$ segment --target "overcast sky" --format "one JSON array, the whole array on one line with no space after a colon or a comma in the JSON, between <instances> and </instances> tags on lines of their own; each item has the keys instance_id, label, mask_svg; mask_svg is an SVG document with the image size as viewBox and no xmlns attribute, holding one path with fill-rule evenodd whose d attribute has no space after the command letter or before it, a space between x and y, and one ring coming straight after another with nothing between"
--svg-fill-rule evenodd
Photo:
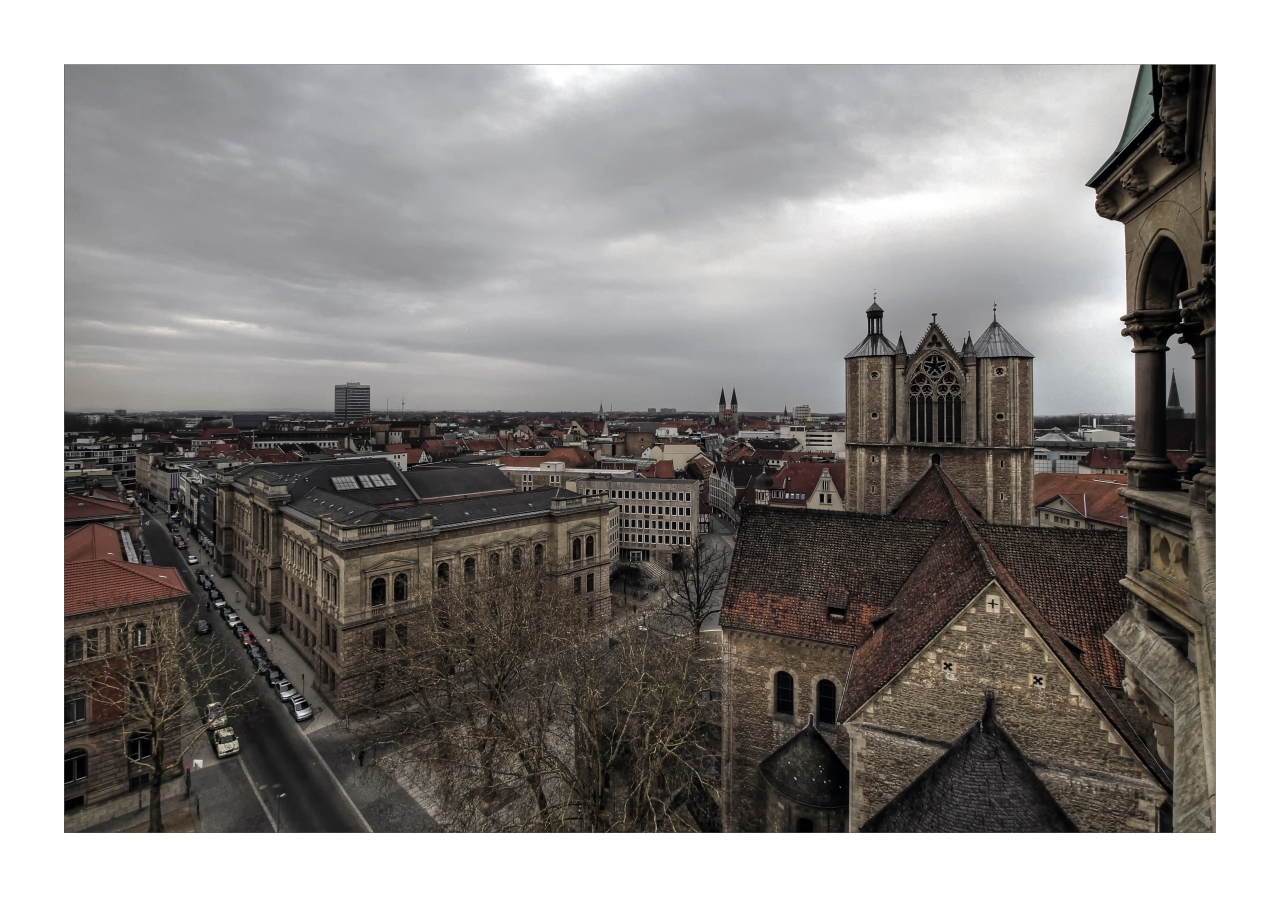
<instances>
[{"instance_id":1,"label":"overcast sky","mask_svg":"<svg viewBox=\"0 0 1280 897\"><path fill-rule=\"evenodd\" d=\"M863 338L873 288L885 310L884 332L914 348L933 312L956 346L985 329L998 302L1000 322L1035 355L1036 413L1132 410L1132 358L1118 318L1125 312L1122 226L1097 217L1086 181L1116 147L1137 67L722 67L634 69L478 67L67 68L65 89L65 400L68 410L332 409L334 383L370 383L374 408L540 410L714 408L721 387L736 389L743 410L772 410L807 402L817 411L843 411L843 356ZM1190 353L1178 346L1170 358L1190 399Z\"/></svg>"}]
</instances>

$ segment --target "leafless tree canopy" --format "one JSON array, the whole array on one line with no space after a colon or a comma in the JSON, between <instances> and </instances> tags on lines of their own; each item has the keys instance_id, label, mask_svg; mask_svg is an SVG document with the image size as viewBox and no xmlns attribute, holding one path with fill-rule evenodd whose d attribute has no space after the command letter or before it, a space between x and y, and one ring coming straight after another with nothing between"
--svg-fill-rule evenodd
<instances>
[{"instance_id":1,"label":"leafless tree canopy","mask_svg":"<svg viewBox=\"0 0 1280 897\"><path fill-rule=\"evenodd\" d=\"M194 637L190 620L180 621L181 611L141 618L134 612L126 625L123 617L113 617L108 625L116 632L114 642L117 649L86 686L100 712L119 719L121 749L132 767L147 773L150 792L149 832L163 832L160 793L163 776L179 768L194 746L209 731L204 715L204 701L220 701L225 712L235 712L243 706L254 675L236 667L233 648L214 636Z\"/></svg>"},{"instance_id":2,"label":"leafless tree canopy","mask_svg":"<svg viewBox=\"0 0 1280 897\"><path fill-rule=\"evenodd\" d=\"M529 572L497 575L435 594L425 611L393 618L381 635L375 629L362 650L372 670L365 693L370 712L359 726L365 743L378 747L379 761L430 794L438 821L454 831L626 831L695 830L716 827L718 818L715 756L719 748L718 719L705 702L717 665L697 658L692 640L621 626L611 633L588 621L582 596L555 586L552 578Z\"/></svg>"},{"instance_id":3,"label":"leafless tree canopy","mask_svg":"<svg viewBox=\"0 0 1280 897\"><path fill-rule=\"evenodd\" d=\"M666 614L688 629L696 643L699 639L701 628L706 619L721 608L723 589L732 558L731 553L707 539L700 539L694 548L681 551L681 560L668 575L663 587L667 600Z\"/></svg>"}]
</instances>

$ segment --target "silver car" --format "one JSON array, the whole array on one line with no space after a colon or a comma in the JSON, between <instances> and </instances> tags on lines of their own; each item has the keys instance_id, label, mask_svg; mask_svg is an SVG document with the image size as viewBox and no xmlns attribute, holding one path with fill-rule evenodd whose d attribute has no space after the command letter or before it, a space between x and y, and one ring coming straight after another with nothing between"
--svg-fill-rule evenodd
<instances>
[{"instance_id":1,"label":"silver car","mask_svg":"<svg viewBox=\"0 0 1280 897\"><path fill-rule=\"evenodd\" d=\"M277 690L279 699L284 703L288 703L291 698L299 693L287 678L281 678L272 685Z\"/></svg>"},{"instance_id":2,"label":"silver car","mask_svg":"<svg viewBox=\"0 0 1280 897\"><path fill-rule=\"evenodd\" d=\"M289 706L290 711L296 721L301 722L312 718L313 714L312 708L306 698L300 695L296 695L290 699Z\"/></svg>"},{"instance_id":3,"label":"silver car","mask_svg":"<svg viewBox=\"0 0 1280 897\"><path fill-rule=\"evenodd\" d=\"M232 612L226 616L226 622L229 628L233 629L238 624L242 622L241 618L236 613Z\"/></svg>"}]
</instances>

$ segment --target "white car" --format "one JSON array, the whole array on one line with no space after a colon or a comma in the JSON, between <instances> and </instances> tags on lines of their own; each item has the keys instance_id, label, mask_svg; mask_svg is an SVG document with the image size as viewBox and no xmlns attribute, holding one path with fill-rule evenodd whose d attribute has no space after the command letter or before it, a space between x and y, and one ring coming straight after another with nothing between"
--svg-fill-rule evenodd
<instances>
[{"instance_id":1,"label":"white car","mask_svg":"<svg viewBox=\"0 0 1280 897\"><path fill-rule=\"evenodd\" d=\"M194 555L187 555L187 563L193 566L198 563L198 558Z\"/></svg>"},{"instance_id":2,"label":"white car","mask_svg":"<svg viewBox=\"0 0 1280 897\"><path fill-rule=\"evenodd\" d=\"M228 627L234 629L234 627L242 621L238 614L234 613L227 614L226 621Z\"/></svg>"},{"instance_id":3,"label":"white car","mask_svg":"<svg viewBox=\"0 0 1280 897\"><path fill-rule=\"evenodd\" d=\"M297 690L287 678L282 678L274 683L272 687L276 689L280 700L287 704L293 696L298 694Z\"/></svg>"},{"instance_id":4,"label":"white car","mask_svg":"<svg viewBox=\"0 0 1280 897\"><path fill-rule=\"evenodd\" d=\"M215 702L207 705L206 710L206 718L209 726L213 729L219 729L227 726L228 720L220 702Z\"/></svg>"},{"instance_id":5,"label":"white car","mask_svg":"<svg viewBox=\"0 0 1280 897\"><path fill-rule=\"evenodd\" d=\"M213 741L216 753L219 758L227 757L239 753L240 747L232 727L228 726L213 732Z\"/></svg>"}]
</instances>

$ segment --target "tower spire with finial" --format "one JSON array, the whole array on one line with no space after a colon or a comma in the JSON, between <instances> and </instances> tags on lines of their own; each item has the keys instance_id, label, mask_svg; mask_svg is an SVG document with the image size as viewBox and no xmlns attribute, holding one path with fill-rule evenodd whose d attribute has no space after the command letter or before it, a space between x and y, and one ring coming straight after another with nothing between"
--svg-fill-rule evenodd
<instances>
[{"instance_id":1,"label":"tower spire with finial","mask_svg":"<svg viewBox=\"0 0 1280 897\"><path fill-rule=\"evenodd\" d=\"M993 303L993 324L997 319L997 312L998 304Z\"/></svg>"}]
</instances>

